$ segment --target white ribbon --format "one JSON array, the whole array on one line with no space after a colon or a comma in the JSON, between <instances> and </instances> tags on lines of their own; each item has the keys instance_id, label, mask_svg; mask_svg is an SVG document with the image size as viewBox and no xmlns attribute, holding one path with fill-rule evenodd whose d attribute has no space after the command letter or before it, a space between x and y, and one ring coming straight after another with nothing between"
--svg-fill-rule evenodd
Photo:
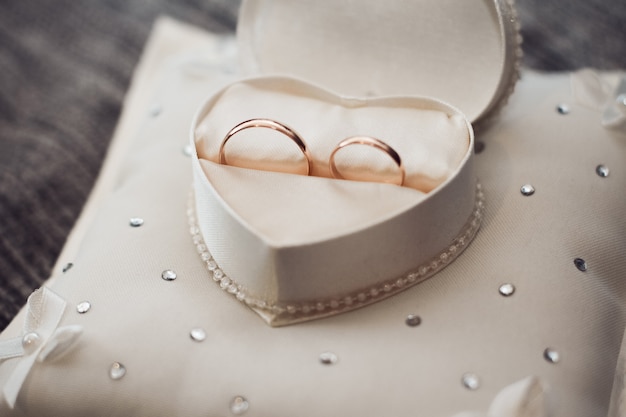
<instances>
[{"instance_id":1,"label":"white ribbon","mask_svg":"<svg viewBox=\"0 0 626 417\"><path fill-rule=\"evenodd\" d=\"M626 132L626 76L614 74L602 74L589 69L585 69L571 74L571 78L572 92L577 102L583 106L597 110L602 113L602 125L607 128Z\"/></svg>"},{"instance_id":2,"label":"white ribbon","mask_svg":"<svg viewBox=\"0 0 626 417\"><path fill-rule=\"evenodd\" d=\"M23 330L23 336L3 341L0 341L0 361L18 357L22 358L17 364L3 387L3 394L10 408L14 408L19 393L35 361L41 362L54 360L60 357L68 351L82 333L82 326L76 325L70 325L58 328L67 303L64 299L46 287L42 287L34 292L28 299L26 317Z\"/></svg>"}]
</instances>

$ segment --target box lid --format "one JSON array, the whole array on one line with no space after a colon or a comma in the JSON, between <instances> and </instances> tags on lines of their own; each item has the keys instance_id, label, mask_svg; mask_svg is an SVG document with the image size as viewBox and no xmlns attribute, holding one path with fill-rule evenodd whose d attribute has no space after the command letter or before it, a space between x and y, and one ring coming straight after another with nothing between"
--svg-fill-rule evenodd
<instances>
[{"instance_id":1,"label":"box lid","mask_svg":"<svg viewBox=\"0 0 626 417\"><path fill-rule=\"evenodd\" d=\"M443 100L461 109L472 122L494 113L506 102L518 77L521 38L512 0L402 0L387 2L368 0L309 1L305 0L244 0L240 10L238 37L243 72L247 74L287 74L308 80L347 96L420 95Z\"/></svg>"}]
</instances>

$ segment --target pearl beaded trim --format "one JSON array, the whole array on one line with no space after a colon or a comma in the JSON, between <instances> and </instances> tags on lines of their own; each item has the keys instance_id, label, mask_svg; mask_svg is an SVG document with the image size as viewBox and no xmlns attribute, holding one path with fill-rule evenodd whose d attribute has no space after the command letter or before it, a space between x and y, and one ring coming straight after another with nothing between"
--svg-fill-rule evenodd
<instances>
[{"instance_id":1,"label":"pearl beaded trim","mask_svg":"<svg viewBox=\"0 0 626 417\"><path fill-rule=\"evenodd\" d=\"M250 294L247 289L225 274L212 256L203 239L197 223L195 208L195 200L192 192L189 199L187 213L192 240L211 277L219 286L223 290L255 310L260 310L276 316L288 315L291 322L296 322L301 317L307 319L332 315L367 305L393 295L434 275L454 260L470 243L479 229L484 209L484 196L480 184L476 184L475 204L472 213L461 231L448 247L437 255L407 274L358 291L331 299L323 299L296 303L282 302L272 303Z\"/></svg>"}]
</instances>

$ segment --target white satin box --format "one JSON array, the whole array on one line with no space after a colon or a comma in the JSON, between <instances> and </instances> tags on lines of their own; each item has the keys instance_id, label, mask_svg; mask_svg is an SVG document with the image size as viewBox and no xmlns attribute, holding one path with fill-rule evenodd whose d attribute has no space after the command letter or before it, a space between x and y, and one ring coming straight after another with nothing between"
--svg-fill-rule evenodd
<instances>
[{"instance_id":1,"label":"white satin box","mask_svg":"<svg viewBox=\"0 0 626 417\"><path fill-rule=\"evenodd\" d=\"M225 275L229 292L259 313L273 327L342 313L381 300L433 276L462 253L479 228L482 204L473 166L474 137L470 122L491 117L504 105L518 77L519 39L513 6L509 1L437 2L359 2L251 1L242 3L237 35L243 75L252 77L227 86L209 99L194 119L191 140L199 159L194 168L197 226L215 264ZM386 165L374 154L355 149L342 151L349 156L342 169L368 181L339 181L331 178L330 155L341 139L364 135L381 139L401 156L406 174L402 187L380 183L381 179L393 178L396 167ZM310 153L309 175L285 175L282 171L302 174L306 164L287 138L260 129L222 145L231 128L249 119L268 119L288 126L304 138ZM224 148L235 169L219 160Z\"/></svg>"},{"instance_id":2,"label":"white satin box","mask_svg":"<svg viewBox=\"0 0 626 417\"><path fill-rule=\"evenodd\" d=\"M0 337L0 416L252 416L421 415L448 417L491 416L624 416L626 349L622 340L625 322L626 226L624 207L626 138L622 75L592 72L548 75L525 72L505 107L508 74L492 82L488 99L474 112L452 96L417 98L421 92L384 90L382 82L367 84L376 97L365 97L350 80L333 85L316 76L334 78L328 62L308 73L245 78L234 54L248 60L247 46L164 18L157 23L135 74L102 174L45 287L37 291ZM398 275L390 269L396 264L374 252L359 265L348 265L347 285L357 269L383 271L380 285L369 286L362 303L381 300L359 309L345 309L345 298L294 300L297 310L267 310L269 304L279 283L261 284L237 273L220 254L240 254L242 266L269 253L233 244L263 241L242 239L243 219L269 204L288 222L284 205L312 197L293 195L294 184L312 187L346 196L346 205L357 216L408 196L409 206L416 189L385 184L332 180L324 176L291 175L202 162L202 122L213 108L226 93L251 93L285 99L281 110L311 105L331 110L309 127L285 119L317 150L316 128L332 129L336 113L367 121L351 111L372 107L383 119L399 117L398 102L420 120L423 102L460 126L500 109L499 116L480 125L475 154L472 129L466 128L466 144L446 178L414 206L433 206L394 229L398 233L376 242L380 252L404 239L420 245L419 232L429 227L450 234L453 243L421 269ZM305 23L318 24L310 2L306 13L292 2L248 2L241 11L240 41L245 39L246 16L255 16L257 46L263 46L263 35L272 35L258 18L296 8ZM507 32L494 10L499 3L478 2L476 7L498 25L471 25L458 31L483 30L496 35L490 60L505 74ZM361 29L346 23L341 3L331 3L325 16L341 31L362 35L375 21ZM400 32L418 26L424 38L434 27L426 17L438 15L430 8L423 23L393 26ZM278 45L288 64L301 58L275 35L265 46ZM348 249L343 243L332 254L338 260L360 250L355 240ZM362 132L390 141L403 135L401 127L392 131ZM484 52L465 45L455 50L467 60ZM297 21L283 25L286 43L296 38ZM319 142L330 148L351 131L344 131ZM203 192L220 204L211 209L201 203ZM311 268L333 271L323 258ZM218 119L226 130L241 120ZM253 111L256 99L236 101ZM380 224L386 227L398 212L391 211ZM287 138L273 137L270 141L292 146ZM294 101L294 91L301 91L307 102ZM244 150L242 164L256 163ZM368 201L355 209L354 200L366 196ZM335 46L329 31L321 43ZM328 291L328 281L323 286L302 291ZM362 301L349 289L352 305ZM433 47L431 57L446 56ZM288 71L277 67L262 73ZM313 216L320 208L306 207ZM254 311L275 326L265 324Z\"/></svg>"}]
</instances>

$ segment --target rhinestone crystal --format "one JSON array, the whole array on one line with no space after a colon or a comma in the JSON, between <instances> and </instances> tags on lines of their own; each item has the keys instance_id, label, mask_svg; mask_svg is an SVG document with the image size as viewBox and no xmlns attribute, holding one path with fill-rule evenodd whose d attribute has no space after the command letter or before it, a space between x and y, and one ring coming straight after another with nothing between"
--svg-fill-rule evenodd
<instances>
[{"instance_id":1,"label":"rhinestone crystal","mask_svg":"<svg viewBox=\"0 0 626 417\"><path fill-rule=\"evenodd\" d=\"M535 187L529 184L525 184L520 188L520 192L527 197L532 195L535 194Z\"/></svg>"},{"instance_id":2,"label":"rhinestone crystal","mask_svg":"<svg viewBox=\"0 0 626 417\"><path fill-rule=\"evenodd\" d=\"M161 114L162 110L162 108L160 105L156 104L154 105L153 105L149 111L149 115L152 117L156 117Z\"/></svg>"},{"instance_id":3,"label":"rhinestone crystal","mask_svg":"<svg viewBox=\"0 0 626 417\"><path fill-rule=\"evenodd\" d=\"M421 320L420 316L414 315L415 314L410 314L406 317L405 321L406 325L407 325L411 327L415 327L421 324Z\"/></svg>"},{"instance_id":4,"label":"rhinestone crystal","mask_svg":"<svg viewBox=\"0 0 626 417\"><path fill-rule=\"evenodd\" d=\"M173 270L169 269L168 270L164 270L161 275L163 280L170 281L175 280L177 277L177 275Z\"/></svg>"},{"instance_id":5,"label":"rhinestone crystal","mask_svg":"<svg viewBox=\"0 0 626 417\"><path fill-rule=\"evenodd\" d=\"M230 409L233 414L237 415L241 415L245 413L249 408L249 404L248 402L244 397L240 396L235 396L237 397L234 397L230 404Z\"/></svg>"},{"instance_id":6,"label":"rhinestone crystal","mask_svg":"<svg viewBox=\"0 0 626 417\"><path fill-rule=\"evenodd\" d=\"M226 289L231 285L232 281L227 277L223 277L220 281L220 286L222 289Z\"/></svg>"},{"instance_id":7,"label":"rhinestone crystal","mask_svg":"<svg viewBox=\"0 0 626 417\"><path fill-rule=\"evenodd\" d=\"M560 356L559 352L551 348L546 348L543 353L544 359L550 363L557 364L560 360Z\"/></svg>"},{"instance_id":8,"label":"rhinestone crystal","mask_svg":"<svg viewBox=\"0 0 626 417\"><path fill-rule=\"evenodd\" d=\"M609 176L610 171L609 168L604 165L601 164L596 167L596 171L597 175L604 178Z\"/></svg>"},{"instance_id":9,"label":"rhinestone crystal","mask_svg":"<svg viewBox=\"0 0 626 417\"><path fill-rule=\"evenodd\" d=\"M465 388L469 390L477 390L480 386L480 380L478 376L472 373L467 373L462 376L462 383Z\"/></svg>"},{"instance_id":10,"label":"rhinestone crystal","mask_svg":"<svg viewBox=\"0 0 626 417\"><path fill-rule=\"evenodd\" d=\"M124 365L118 362L113 362L109 370L109 374L110 378L114 380L118 380L124 377L126 373L126 369Z\"/></svg>"},{"instance_id":11,"label":"rhinestone crystal","mask_svg":"<svg viewBox=\"0 0 626 417\"><path fill-rule=\"evenodd\" d=\"M530 196L534 194L535 192L535 190L533 186L529 184L524 184L520 189L521 194L525 196Z\"/></svg>"},{"instance_id":12,"label":"rhinestone crystal","mask_svg":"<svg viewBox=\"0 0 626 417\"><path fill-rule=\"evenodd\" d=\"M578 270L579 270L583 272L587 271L587 265L585 260L581 258L575 258L574 261L574 263Z\"/></svg>"},{"instance_id":13,"label":"rhinestone crystal","mask_svg":"<svg viewBox=\"0 0 626 417\"><path fill-rule=\"evenodd\" d=\"M193 152L193 147L189 144L188 144L183 147L182 151L184 155L189 157L192 156Z\"/></svg>"},{"instance_id":14,"label":"rhinestone crystal","mask_svg":"<svg viewBox=\"0 0 626 417\"><path fill-rule=\"evenodd\" d=\"M506 284L502 284L499 288L499 293L503 296L508 297L514 294L515 290L515 286L513 284L507 283Z\"/></svg>"},{"instance_id":15,"label":"rhinestone crystal","mask_svg":"<svg viewBox=\"0 0 626 417\"><path fill-rule=\"evenodd\" d=\"M190 338L195 341L200 342L205 340L206 338L206 332L201 328L195 328L190 331Z\"/></svg>"},{"instance_id":16,"label":"rhinestone crystal","mask_svg":"<svg viewBox=\"0 0 626 417\"><path fill-rule=\"evenodd\" d=\"M336 363L338 359L338 358L334 353L330 352L324 352L320 354L319 359L322 364L327 365L331 365Z\"/></svg>"},{"instance_id":17,"label":"rhinestone crystal","mask_svg":"<svg viewBox=\"0 0 626 417\"><path fill-rule=\"evenodd\" d=\"M132 218L130 218L129 222L130 226L135 227L139 227L143 225L144 224L144 220L142 218L134 217Z\"/></svg>"},{"instance_id":18,"label":"rhinestone crystal","mask_svg":"<svg viewBox=\"0 0 626 417\"><path fill-rule=\"evenodd\" d=\"M83 302L78 303L76 307L77 312L81 314L83 314L89 311L91 307L91 306L90 302L86 301L81 301Z\"/></svg>"},{"instance_id":19,"label":"rhinestone crystal","mask_svg":"<svg viewBox=\"0 0 626 417\"><path fill-rule=\"evenodd\" d=\"M570 109L568 105L564 104L559 104L556 108L557 112L562 115L566 115L570 113Z\"/></svg>"}]
</instances>

